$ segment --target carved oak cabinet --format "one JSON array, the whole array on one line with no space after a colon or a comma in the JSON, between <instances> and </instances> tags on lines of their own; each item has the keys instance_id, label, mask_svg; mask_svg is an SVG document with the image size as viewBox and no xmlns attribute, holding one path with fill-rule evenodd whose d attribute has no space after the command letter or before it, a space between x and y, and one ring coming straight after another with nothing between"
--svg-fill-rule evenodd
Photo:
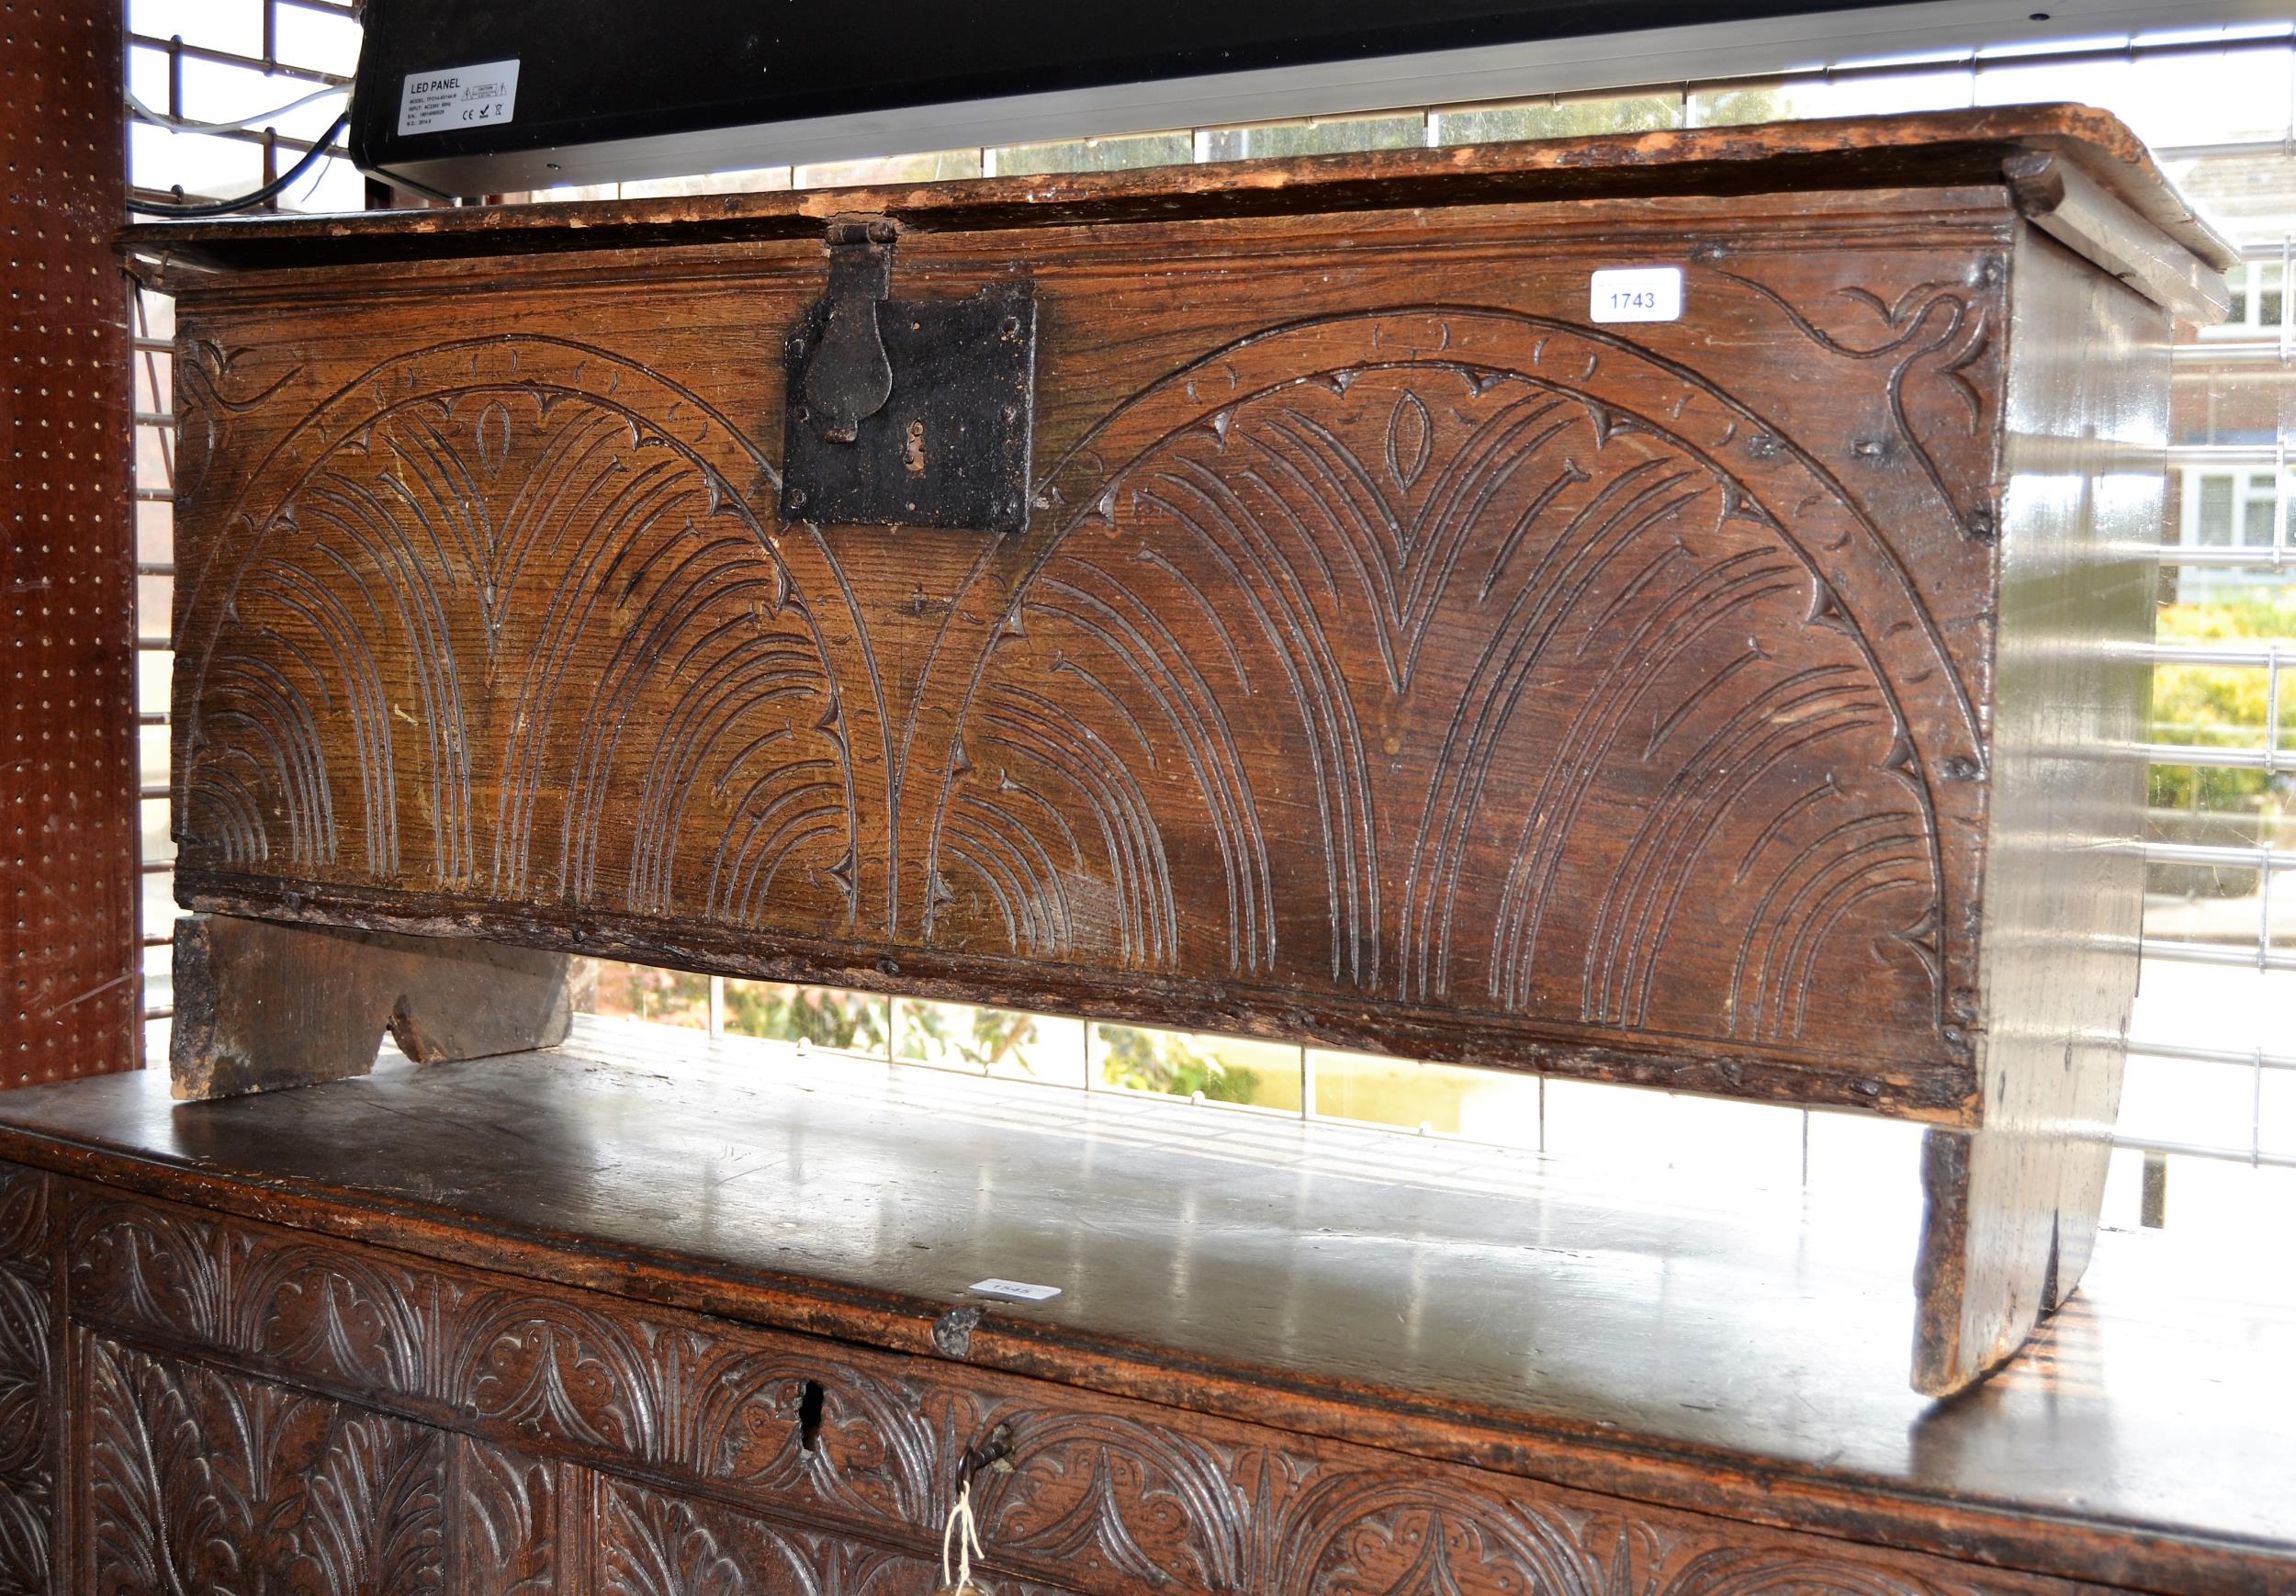
<instances>
[{"instance_id":1,"label":"carved oak cabinet","mask_svg":"<svg viewBox=\"0 0 2296 1596\"><path fill-rule=\"evenodd\" d=\"M2143 708L2153 579L2171 320L2218 314L2225 255L2111 118L2069 107L925 187L129 229L130 259L178 298L174 804L183 931L178 1085L196 1097L363 1069L387 1019L421 1058L491 1052L564 1031L554 957L576 952L1299 1038L1440 1059L1911 1117L1933 1123L1915 1381L1941 1393L1995 1366L2078 1281L2092 1236L2135 964ZM489 938L499 1009L448 994L442 937ZM1616 270L1679 285L1679 300L1604 302Z\"/></svg>"},{"instance_id":2,"label":"carved oak cabinet","mask_svg":"<svg viewBox=\"0 0 2296 1596\"><path fill-rule=\"evenodd\" d=\"M0 1591L220 1596L560 1592L567 1596L932 1596L941 1526L962 1483L977 1511L985 1596L2068 1596L2107 1589L2249 1596L2296 1590L2296 1374L2286 1359L2296 1299L2180 1302L2165 1271L2131 1273L2138 1238L2110 1238L2091 1297L1978 1394L1931 1405L1895 1380L1911 1226L1872 1232L1639 1194L1591 1204L1520 1160L1399 1170L1379 1134L1245 1118L1211 1139L1187 1107L977 1082L838 1076L756 1049L672 1065L602 1028L559 1051L411 1069L238 1101L174 1106L161 1077L122 1075L0 1096ZM966 1286L1000 1271L1064 1287L1049 1303L989 1302Z\"/></svg>"}]
</instances>

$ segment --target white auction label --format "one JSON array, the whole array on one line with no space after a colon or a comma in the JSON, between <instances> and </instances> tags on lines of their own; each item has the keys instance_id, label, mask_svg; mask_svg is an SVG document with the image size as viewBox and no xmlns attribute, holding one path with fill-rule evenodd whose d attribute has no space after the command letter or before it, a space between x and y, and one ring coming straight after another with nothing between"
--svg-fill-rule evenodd
<instances>
[{"instance_id":1,"label":"white auction label","mask_svg":"<svg viewBox=\"0 0 2296 1596\"><path fill-rule=\"evenodd\" d=\"M973 1283L969 1289L975 1294L1024 1301L1043 1301L1061 1294L1061 1287L996 1278Z\"/></svg>"},{"instance_id":2,"label":"white auction label","mask_svg":"<svg viewBox=\"0 0 2296 1596\"><path fill-rule=\"evenodd\" d=\"M1682 318L1683 303L1683 273L1679 266L1606 268L1591 274L1590 319L1594 323L1672 321Z\"/></svg>"},{"instance_id":3,"label":"white auction label","mask_svg":"<svg viewBox=\"0 0 2296 1596\"><path fill-rule=\"evenodd\" d=\"M520 62L512 60L409 74L404 78L397 131L400 135L508 122L513 116Z\"/></svg>"}]
</instances>

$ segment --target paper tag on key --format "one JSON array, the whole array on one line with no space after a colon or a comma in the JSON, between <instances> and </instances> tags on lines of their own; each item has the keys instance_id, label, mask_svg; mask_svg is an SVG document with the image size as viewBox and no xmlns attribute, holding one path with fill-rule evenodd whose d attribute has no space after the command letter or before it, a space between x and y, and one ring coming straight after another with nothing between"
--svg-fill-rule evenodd
<instances>
[{"instance_id":1,"label":"paper tag on key","mask_svg":"<svg viewBox=\"0 0 2296 1596\"><path fill-rule=\"evenodd\" d=\"M974 1294L1014 1300L1033 1302L1047 1300L1061 1294L1061 1287L998 1278L990 1278L973 1284L968 1289Z\"/></svg>"}]
</instances>

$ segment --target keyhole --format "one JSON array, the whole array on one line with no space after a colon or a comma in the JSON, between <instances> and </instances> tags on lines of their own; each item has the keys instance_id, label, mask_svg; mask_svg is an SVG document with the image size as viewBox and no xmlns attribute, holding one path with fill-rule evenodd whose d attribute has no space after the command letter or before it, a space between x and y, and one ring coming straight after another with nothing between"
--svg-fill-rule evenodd
<instances>
[{"instance_id":1,"label":"keyhole","mask_svg":"<svg viewBox=\"0 0 2296 1596\"><path fill-rule=\"evenodd\" d=\"M816 1449L825 1398L824 1389L818 1382L807 1379L803 1385L798 1412L802 1450L810 1453Z\"/></svg>"}]
</instances>

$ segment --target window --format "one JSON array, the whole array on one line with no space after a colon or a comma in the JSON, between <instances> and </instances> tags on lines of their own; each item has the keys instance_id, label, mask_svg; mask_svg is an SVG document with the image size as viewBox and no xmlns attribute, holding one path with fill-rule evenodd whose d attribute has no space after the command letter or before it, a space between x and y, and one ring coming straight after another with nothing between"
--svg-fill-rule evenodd
<instances>
[{"instance_id":1,"label":"window","mask_svg":"<svg viewBox=\"0 0 2296 1596\"><path fill-rule=\"evenodd\" d=\"M127 9L129 183L138 200L196 201L247 193L293 164L341 108L357 53L360 34L352 6L338 0L133 0ZM168 644L174 574L172 509L174 485L172 301L136 292L129 306L136 440L134 477L138 587L138 693L143 870L142 974L146 1060L165 1059L167 1021L172 1015L170 924L174 916L168 793L168 686L173 658ZM347 159L331 153L279 201L289 208L356 208L366 186Z\"/></svg>"},{"instance_id":2,"label":"window","mask_svg":"<svg viewBox=\"0 0 2296 1596\"><path fill-rule=\"evenodd\" d=\"M2289 269L2285 262L2245 262L2227 274L2227 286L2231 289L2232 308L2225 321L2200 331L2201 338L2210 342L2255 338L2259 332L2273 332L2287 325L2284 286Z\"/></svg>"},{"instance_id":3,"label":"window","mask_svg":"<svg viewBox=\"0 0 2296 1596\"><path fill-rule=\"evenodd\" d=\"M2186 489L2193 545L2208 548L2244 548L2268 550L2275 544L2275 522L2286 513L2277 508L2286 502L2285 490L2277 490L2272 472L2225 472L2196 470L2188 473Z\"/></svg>"},{"instance_id":4,"label":"window","mask_svg":"<svg viewBox=\"0 0 2296 1596\"><path fill-rule=\"evenodd\" d=\"M2166 168L2245 250L2230 322L2186 335L2176 354L2168 506L2152 730L2145 955L2108 1219L2197 1227L2251 1221L2260 1191L2296 1205L2296 558L2285 510L2296 364L2288 299L2296 223L2296 28L2281 21L1871 62L1723 84L1618 84L1491 104L975 150L559 191L538 198L580 198L1057 171L2066 99L2113 108L2155 148ZM1763 1185L1912 1178L1918 1127L1278 1044L612 966L601 980L601 1011L637 1021L765 1039L869 1067L936 1067L1055 1086L1184 1097L1204 1110L1334 1118L1604 1160L1715 1161ZM335 0L131 0L132 180L141 192L241 193L291 163L331 118L357 50L353 8ZM137 303L138 511L145 643L143 692L151 1054L163 1056L167 987L166 639L171 557L168 304L147 295ZM356 207L365 190L348 163L332 154L277 202L288 209Z\"/></svg>"}]
</instances>

